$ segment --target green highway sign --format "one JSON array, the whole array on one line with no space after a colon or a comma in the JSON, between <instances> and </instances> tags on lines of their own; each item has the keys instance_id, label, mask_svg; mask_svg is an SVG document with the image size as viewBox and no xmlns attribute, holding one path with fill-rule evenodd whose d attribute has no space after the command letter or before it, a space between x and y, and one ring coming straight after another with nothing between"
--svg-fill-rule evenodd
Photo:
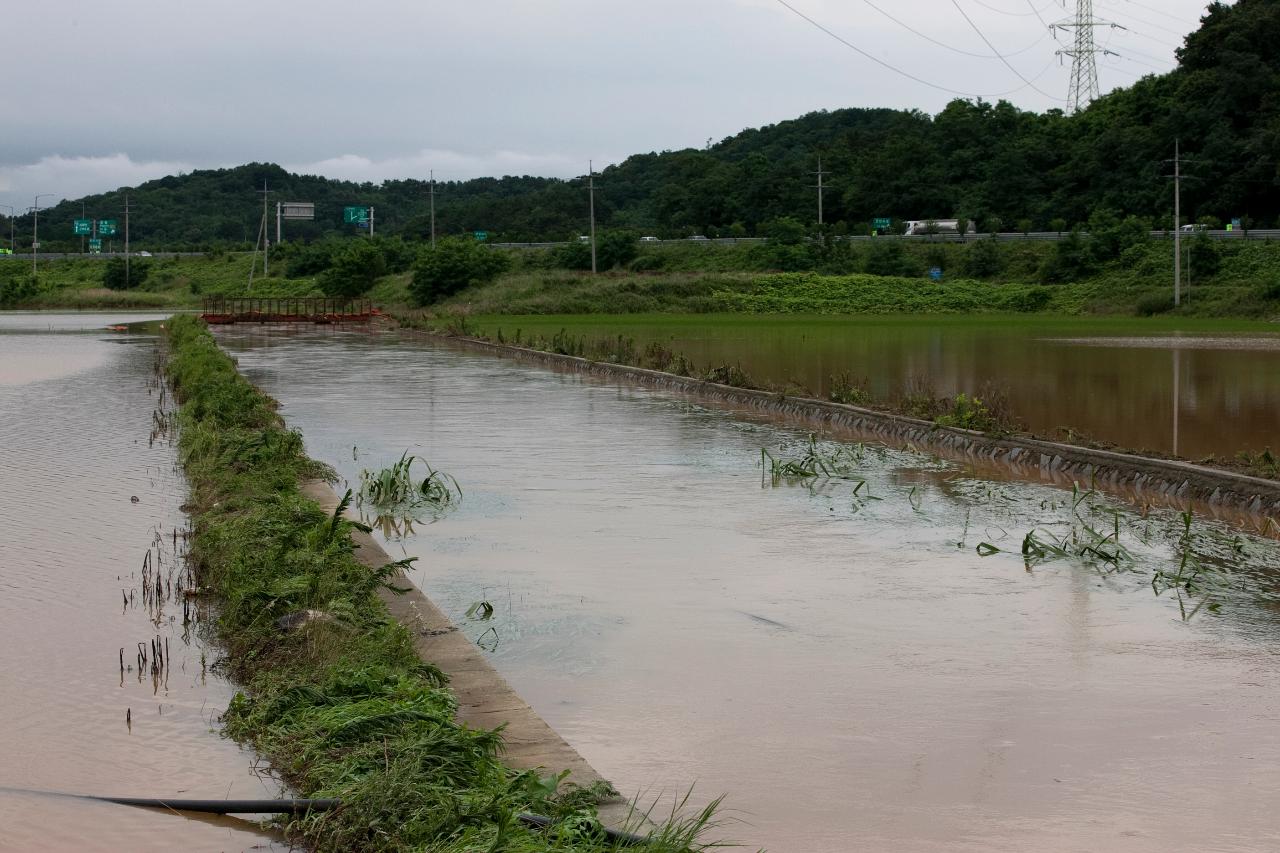
<instances>
[{"instance_id":1,"label":"green highway sign","mask_svg":"<svg viewBox=\"0 0 1280 853\"><path fill-rule=\"evenodd\" d=\"M367 207L355 207L349 206L344 208L343 214L345 223L349 224L354 223L368 223L369 212Z\"/></svg>"},{"instance_id":2,"label":"green highway sign","mask_svg":"<svg viewBox=\"0 0 1280 853\"><path fill-rule=\"evenodd\" d=\"M87 235L92 233L92 220L86 219L77 219L73 221L74 234L79 235Z\"/></svg>"},{"instance_id":3,"label":"green highway sign","mask_svg":"<svg viewBox=\"0 0 1280 853\"><path fill-rule=\"evenodd\" d=\"M478 241L483 241L487 240L488 235L488 231L474 231L474 239Z\"/></svg>"},{"instance_id":4,"label":"green highway sign","mask_svg":"<svg viewBox=\"0 0 1280 853\"><path fill-rule=\"evenodd\" d=\"M874 228L877 230L884 230L890 228L891 224L891 220L888 218L875 218L872 223Z\"/></svg>"},{"instance_id":5,"label":"green highway sign","mask_svg":"<svg viewBox=\"0 0 1280 853\"><path fill-rule=\"evenodd\" d=\"M93 238L88 241L88 246L91 252L96 253L100 252L102 243L101 239Z\"/></svg>"},{"instance_id":6,"label":"green highway sign","mask_svg":"<svg viewBox=\"0 0 1280 853\"><path fill-rule=\"evenodd\" d=\"M98 220L98 234L106 236L111 236L117 234L117 221L112 219Z\"/></svg>"}]
</instances>

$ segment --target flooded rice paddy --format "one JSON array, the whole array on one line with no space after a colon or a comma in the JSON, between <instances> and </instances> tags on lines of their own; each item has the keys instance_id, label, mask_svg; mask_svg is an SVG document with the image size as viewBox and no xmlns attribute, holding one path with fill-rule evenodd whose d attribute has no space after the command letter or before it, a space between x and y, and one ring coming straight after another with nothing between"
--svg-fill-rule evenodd
<instances>
[{"instance_id":1,"label":"flooded rice paddy","mask_svg":"<svg viewBox=\"0 0 1280 853\"><path fill-rule=\"evenodd\" d=\"M1221 524L1160 509L1144 514L1104 496L996 479L908 450L821 441L816 447L837 477L775 479L761 465L763 448L779 461L801 461L811 449L807 434L749 413L714 409L674 395L450 349L421 339L338 331L233 328L218 333L248 376L281 401L284 416L304 433L310 451L355 485L363 468L382 468L409 450L457 478L464 499L445 516L383 526L389 552L419 557L412 578L484 649L521 695L622 792L669 798L694 785L695 802L726 793L730 823L719 834L776 851L1172 851L1260 851L1280 848L1280 703L1276 544ZM491 619L471 607L481 600L494 606Z\"/></svg>"},{"instance_id":2,"label":"flooded rice paddy","mask_svg":"<svg viewBox=\"0 0 1280 853\"><path fill-rule=\"evenodd\" d=\"M1228 458L1243 450L1277 449L1280 433L1280 329L1273 324L1179 320L1177 327L1163 320L970 317L655 317L524 317L482 318L475 325L490 333L552 336L561 329L590 338L623 335L634 338L641 349L653 340L691 359L697 366L738 365L757 382L827 396L833 375L847 372L854 382L864 381L874 400L895 399L921 380L939 395L982 392L988 382L1009 396L1013 413L1036 433L1051 438L1062 437L1062 427L1127 448L1148 449L1197 459L1212 454Z\"/></svg>"},{"instance_id":3,"label":"flooded rice paddy","mask_svg":"<svg viewBox=\"0 0 1280 853\"><path fill-rule=\"evenodd\" d=\"M0 562L0 849L20 851L206 851L284 849L274 835L242 819L186 816L33 793L47 791L123 796L271 797L280 787L254 773L254 757L219 736L216 718L235 690L210 669L218 656L201 635L202 604L182 594L183 477L174 470L174 451L164 435L153 435L157 399L153 338L103 330L103 326L157 317L121 314L41 315L0 313Z\"/></svg>"}]
</instances>

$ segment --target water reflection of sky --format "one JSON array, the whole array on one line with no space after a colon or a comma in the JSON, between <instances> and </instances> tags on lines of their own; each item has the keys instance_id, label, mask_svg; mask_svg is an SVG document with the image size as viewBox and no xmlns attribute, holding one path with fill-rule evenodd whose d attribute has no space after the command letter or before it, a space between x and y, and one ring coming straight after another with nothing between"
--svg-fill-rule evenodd
<instances>
[{"instance_id":1,"label":"water reflection of sky","mask_svg":"<svg viewBox=\"0 0 1280 853\"><path fill-rule=\"evenodd\" d=\"M925 455L865 445L850 476L813 487L761 479L761 447L782 458L804 452L807 434L648 391L425 344L330 331L282 336L255 330L224 330L244 370L278 399L312 452L354 482L363 466L397 459L406 448L459 479L465 494L460 507L388 550L420 557L413 578L486 650L524 698L624 792L680 790L697 781L696 800L724 792L750 823L729 834L776 850L1152 850L1213 848L1227 832L1263 845L1280 842L1268 805L1280 792L1272 769L1280 760L1274 723L1280 685L1272 660L1277 628L1273 606L1254 595L1277 570L1275 549L1226 527L1197 519L1194 548L1205 562L1231 568L1241 587L1219 589L1223 609L1183 622L1174 596L1152 594L1151 573L1176 563L1180 527L1175 512L1138 514L1103 496L1079 497L1055 487L994 481ZM1025 564L1019 546L1029 531L1066 538L1085 524L1102 531L1117 526L1133 559L1123 572L1077 557ZM481 599L496 607L491 620L468 619L465 610ZM1001 550L984 559L975 550L983 541Z\"/></svg>"}]
</instances>

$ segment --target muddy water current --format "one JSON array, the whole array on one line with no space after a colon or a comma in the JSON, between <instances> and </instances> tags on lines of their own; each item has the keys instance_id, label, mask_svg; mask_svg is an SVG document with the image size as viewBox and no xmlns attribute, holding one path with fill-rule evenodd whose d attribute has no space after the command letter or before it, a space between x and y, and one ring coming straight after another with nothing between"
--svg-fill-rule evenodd
<instances>
[{"instance_id":1,"label":"muddy water current","mask_svg":"<svg viewBox=\"0 0 1280 853\"><path fill-rule=\"evenodd\" d=\"M540 714L623 792L664 800L693 786L695 803L726 793L728 825L717 834L776 851L1260 851L1280 849L1280 674L1276 544L1213 522L1157 510L1145 516L1104 496L988 478L923 454L877 446L820 442L816 448L842 476L807 483L767 477L760 466L762 447L780 461L802 459L809 437L786 425L631 385L590 379L413 339L353 332L231 329L218 333L250 377L278 399L312 451L350 482L410 451L456 477L465 495L455 511L411 525L389 520L381 531L391 553L419 557L412 579L450 614ZM465 615L480 600L496 609L488 621Z\"/></svg>"},{"instance_id":2,"label":"muddy water current","mask_svg":"<svg viewBox=\"0 0 1280 853\"><path fill-rule=\"evenodd\" d=\"M217 717L235 690L210 669L218 655L202 636L205 605L183 596L183 485L167 435L153 435L153 414L159 404L153 337L102 330L105 326L153 317L137 315L0 314L0 643L0 851L212 851L287 848L255 823L235 818L192 817L34 793L44 791L123 796L212 798L276 796L280 786L254 772L254 757L218 735Z\"/></svg>"},{"instance_id":3,"label":"muddy water current","mask_svg":"<svg viewBox=\"0 0 1280 853\"><path fill-rule=\"evenodd\" d=\"M832 391L832 378L843 373L877 400L896 400L913 387L944 396L995 391L1007 396L1012 414L1039 435L1060 439L1064 428L1127 448L1148 449L1197 459L1211 454L1229 458L1242 451L1276 450L1280 435L1280 329L1271 324L1191 320L1176 321L1092 318L805 317L521 317L487 318L477 325L488 333L553 335L561 329L588 339L631 337L640 349L655 342L690 358L696 366L738 365L756 381L824 397Z\"/></svg>"}]
</instances>

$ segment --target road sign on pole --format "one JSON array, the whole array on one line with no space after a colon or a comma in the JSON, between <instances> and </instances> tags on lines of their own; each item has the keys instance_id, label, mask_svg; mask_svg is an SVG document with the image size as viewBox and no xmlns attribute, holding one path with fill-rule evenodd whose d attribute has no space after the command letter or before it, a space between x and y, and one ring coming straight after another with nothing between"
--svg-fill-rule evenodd
<instances>
[{"instance_id":1,"label":"road sign on pole","mask_svg":"<svg viewBox=\"0 0 1280 853\"><path fill-rule=\"evenodd\" d=\"M280 209L282 218L288 220L314 220L314 203L288 202L283 202Z\"/></svg>"},{"instance_id":2,"label":"road sign on pole","mask_svg":"<svg viewBox=\"0 0 1280 853\"><path fill-rule=\"evenodd\" d=\"M88 219L77 219L73 221L74 234L79 235L88 235L92 233L92 220Z\"/></svg>"},{"instance_id":3,"label":"road sign on pole","mask_svg":"<svg viewBox=\"0 0 1280 853\"><path fill-rule=\"evenodd\" d=\"M90 252L96 254L101 252L101 246L102 242L101 239L93 238L88 241L88 245Z\"/></svg>"},{"instance_id":4,"label":"road sign on pole","mask_svg":"<svg viewBox=\"0 0 1280 853\"><path fill-rule=\"evenodd\" d=\"M488 231L474 231L473 234L475 240L483 242L487 240L488 235Z\"/></svg>"},{"instance_id":5,"label":"road sign on pole","mask_svg":"<svg viewBox=\"0 0 1280 853\"><path fill-rule=\"evenodd\" d=\"M114 236L117 232L117 220L111 219L98 220L98 234L106 236Z\"/></svg>"},{"instance_id":6,"label":"road sign on pole","mask_svg":"<svg viewBox=\"0 0 1280 853\"><path fill-rule=\"evenodd\" d=\"M879 231L883 231L889 229L891 226L891 219L878 217L873 219L873 228Z\"/></svg>"},{"instance_id":7,"label":"road sign on pole","mask_svg":"<svg viewBox=\"0 0 1280 853\"><path fill-rule=\"evenodd\" d=\"M344 208L344 223L351 224L363 224L366 228L369 218L369 209L366 207L358 207L348 206Z\"/></svg>"}]
</instances>

